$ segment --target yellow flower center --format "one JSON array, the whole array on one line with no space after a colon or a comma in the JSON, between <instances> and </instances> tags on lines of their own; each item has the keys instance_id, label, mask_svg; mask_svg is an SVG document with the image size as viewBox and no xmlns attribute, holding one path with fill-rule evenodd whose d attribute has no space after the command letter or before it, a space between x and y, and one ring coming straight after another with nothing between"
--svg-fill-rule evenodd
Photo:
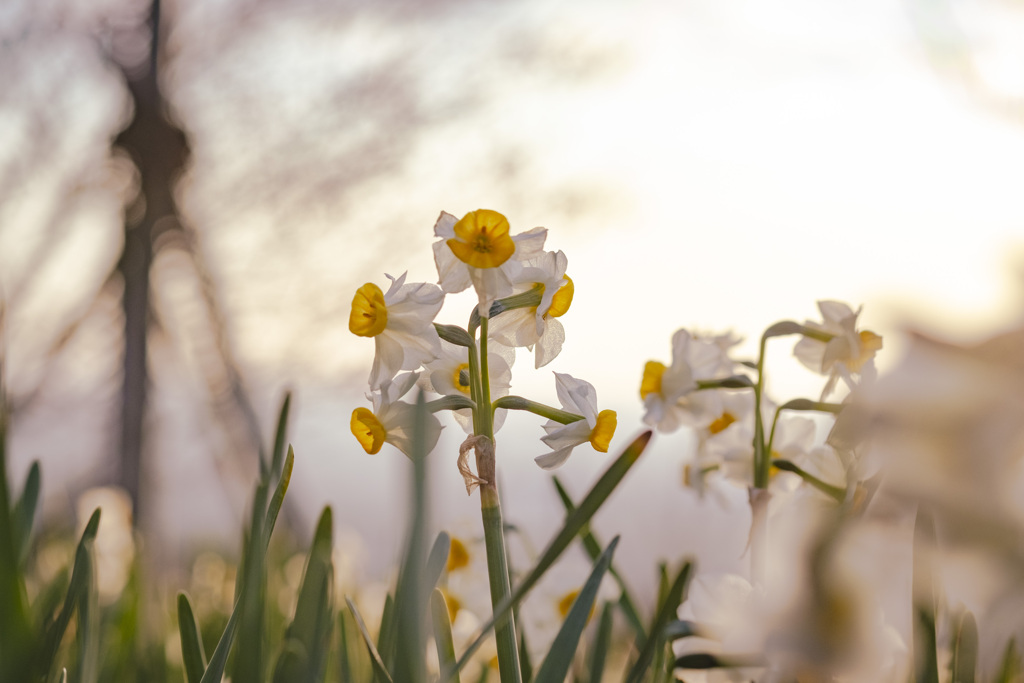
<instances>
[{"instance_id":1,"label":"yellow flower center","mask_svg":"<svg viewBox=\"0 0 1024 683\"><path fill-rule=\"evenodd\" d=\"M350 426L353 434L367 453L372 454L378 453L386 438L386 431L377 417L368 409L364 407L358 407L352 413Z\"/></svg>"},{"instance_id":2,"label":"yellow flower center","mask_svg":"<svg viewBox=\"0 0 1024 683\"><path fill-rule=\"evenodd\" d=\"M444 598L449 615L450 621L454 622L458 614L462 607L461 601L457 597L446 591L441 591Z\"/></svg>"},{"instance_id":3,"label":"yellow flower center","mask_svg":"<svg viewBox=\"0 0 1024 683\"><path fill-rule=\"evenodd\" d=\"M859 333L860 347L860 352L858 356L847 361L847 368L852 372L860 372L864 364L873 358L878 350L882 349L882 337L868 330L864 330Z\"/></svg>"},{"instance_id":4,"label":"yellow flower center","mask_svg":"<svg viewBox=\"0 0 1024 683\"><path fill-rule=\"evenodd\" d=\"M471 267L480 268L491 268L500 266L510 258L515 250L515 244L509 234L510 227L506 217L495 211L481 209L467 214L454 225L455 237L446 241L456 257Z\"/></svg>"},{"instance_id":5,"label":"yellow flower center","mask_svg":"<svg viewBox=\"0 0 1024 683\"><path fill-rule=\"evenodd\" d=\"M640 390L640 395L642 400L646 398L649 394L656 394L661 392L662 384L662 377L667 368L663 363L656 361L649 361L645 364Z\"/></svg>"},{"instance_id":6,"label":"yellow flower center","mask_svg":"<svg viewBox=\"0 0 1024 683\"><path fill-rule=\"evenodd\" d=\"M573 605L577 599L580 591L577 589L568 592L557 601L557 610L563 620L566 618ZM592 606L587 618L588 620L593 616L594 610L594 606Z\"/></svg>"},{"instance_id":7,"label":"yellow flower center","mask_svg":"<svg viewBox=\"0 0 1024 683\"><path fill-rule=\"evenodd\" d=\"M469 367L468 363L463 363L453 370L452 380L455 387L466 395L470 395L469 375L468 371Z\"/></svg>"},{"instance_id":8,"label":"yellow flower center","mask_svg":"<svg viewBox=\"0 0 1024 683\"><path fill-rule=\"evenodd\" d=\"M349 324L350 331L358 336L369 337L374 337L383 332L387 324L387 310L383 293L380 288L372 283L367 283L358 289L353 300Z\"/></svg>"},{"instance_id":9,"label":"yellow flower center","mask_svg":"<svg viewBox=\"0 0 1024 683\"><path fill-rule=\"evenodd\" d=\"M617 415L615 411L606 409L602 411L598 414L596 424L591 433L590 438L590 442L595 450L599 452L607 452L611 440L617 426Z\"/></svg>"},{"instance_id":10,"label":"yellow flower center","mask_svg":"<svg viewBox=\"0 0 1024 683\"><path fill-rule=\"evenodd\" d=\"M709 432L713 435L720 433L736 421L736 419L730 412L723 412L723 414L709 425Z\"/></svg>"},{"instance_id":11,"label":"yellow flower center","mask_svg":"<svg viewBox=\"0 0 1024 683\"><path fill-rule=\"evenodd\" d=\"M451 537L449 554L446 567L449 573L469 566L470 560L470 556L466 546L457 538Z\"/></svg>"},{"instance_id":12,"label":"yellow flower center","mask_svg":"<svg viewBox=\"0 0 1024 683\"><path fill-rule=\"evenodd\" d=\"M578 596L580 590L571 590L559 599L557 603L557 608L560 615L564 620Z\"/></svg>"},{"instance_id":13,"label":"yellow flower center","mask_svg":"<svg viewBox=\"0 0 1024 683\"><path fill-rule=\"evenodd\" d=\"M574 282L567 276L563 276L567 283L562 285L554 295L549 309L547 313L547 317L556 318L562 316L569 310L574 294Z\"/></svg>"}]
</instances>

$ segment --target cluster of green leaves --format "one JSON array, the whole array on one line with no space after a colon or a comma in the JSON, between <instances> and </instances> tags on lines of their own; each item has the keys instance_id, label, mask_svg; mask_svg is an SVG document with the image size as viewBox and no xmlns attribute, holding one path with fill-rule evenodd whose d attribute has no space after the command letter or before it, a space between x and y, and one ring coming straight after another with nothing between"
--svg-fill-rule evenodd
<instances>
[{"instance_id":1,"label":"cluster of green leaves","mask_svg":"<svg viewBox=\"0 0 1024 683\"><path fill-rule=\"evenodd\" d=\"M457 651L447 606L438 585L445 570L451 539L442 531L428 544L429 512L426 469L428 461L421 437L411 461L408 534L397 582L385 602L378 632L372 635L353 600L335 598L332 556L333 523L330 507L322 512L309 548L293 618L286 624L272 624L268 585L268 548L289 484L295 455L285 442L290 402L287 397L281 407L272 451L262 457L235 585L234 606L225 623L201 625L194 603L184 591L177 595L177 623L184 679L189 683L211 683L229 676L233 682L406 681L461 681L467 674L466 668L495 625L518 606L572 543L579 539L594 564L543 661L531 662L525 633L519 635L523 682L598 681L606 679L615 613L621 614L634 643L623 681L672 681L671 641L681 632L675 616L692 570L688 562L672 576L662 567L662 585L653 619L647 624L612 561L619 538L604 544L590 530L591 519L643 453L651 434L643 434L618 456L577 505L556 478L555 487L566 509L565 520L535 564L513 583L513 591L464 650ZM40 467L34 463L16 497L8 493L5 451L0 451L0 680L25 681L171 680L178 675L163 655L164 632L144 627L146 594L139 571L134 572L123 597L100 612L92 548L101 513L94 511L77 545L72 568L41 588L30 603L26 586L26 565L41 484ZM598 588L609 574L621 588L617 601L598 605ZM428 644L432 638L441 672L436 678L428 673ZM595 610L600 613L583 658L577 654ZM420 397L416 433L424 434L427 412ZM486 680L490 668L483 664L471 679ZM0 449L5 425L0 420Z\"/></svg>"},{"instance_id":2,"label":"cluster of green leaves","mask_svg":"<svg viewBox=\"0 0 1024 683\"><path fill-rule=\"evenodd\" d=\"M670 580L666 567L662 567L663 584L653 621L645 627L630 592L612 563L618 537L603 546L588 527L591 519L642 454L651 436L648 432L637 439L616 458L577 506L557 479L555 485L567 512L563 526L556 532L534 565L514 584L510 597L495 608L494 613L460 655L456 652L448 609L438 585L449 551L450 538L443 532L436 537L428 553L425 535L429 513L425 485L426 453L421 449L412 454L413 470L408 540L395 590L386 598L378 636L374 640L354 602L347 601L350 618L343 615L341 624L354 623L371 662L374 682L409 681L415 683L428 680L424 658L428 632L432 633L440 668L439 681L461 681L467 665L496 624L513 612L573 541L579 539L593 561L592 568L544 658L535 667L529 656L525 633L519 632L519 652L523 683L560 683L570 676L581 683L597 683L606 677L607 656L611 648L614 611L620 610L634 638L633 656L623 679L629 683L671 681L674 662L669 648L679 624L674 618L691 574L692 563L686 563ZM581 665L576 654L597 601L599 586L607 573L620 585L619 600L601 605L599 621L588 648L590 656ZM420 397L416 429L422 434L427 414ZM351 650L351 631L344 628L341 649L344 658ZM473 676L474 681L486 681L490 668L485 663ZM343 669L341 680L371 680L352 677Z\"/></svg>"},{"instance_id":3,"label":"cluster of green leaves","mask_svg":"<svg viewBox=\"0 0 1024 683\"><path fill-rule=\"evenodd\" d=\"M100 520L100 509L93 512L81 536L75 553L71 576L60 574L44 587L34 601L30 602L26 588L26 568L41 486L41 474L38 462L32 464L18 495L12 498L8 475L6 450L8 415L0 395L0 680L33 682L67 681L68 672L58 655L73 618L75 622L76 656L70 666L76 680L91 683L98 680L99 643L98 602L92 548Z\"/></svg>"}]
</instances>

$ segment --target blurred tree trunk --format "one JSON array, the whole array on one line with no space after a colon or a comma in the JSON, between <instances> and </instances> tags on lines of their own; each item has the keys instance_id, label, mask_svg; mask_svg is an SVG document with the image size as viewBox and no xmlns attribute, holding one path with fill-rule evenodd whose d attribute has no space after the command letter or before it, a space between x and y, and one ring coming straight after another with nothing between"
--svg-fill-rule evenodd
<instances>
[{"instance_id":1,"label":"blurred tree trunk","mask_svg":"<svg viewBox=\"0 0 1024 683\"><path fill-rule=\"evenodd\" d=\"M143 68L132 70L122 67L133 102L133 117L127 128L118 135L115 144L123 149L136 165L140 175L139 194L125 212L124 243L118 269L123 281L124 345L118 480L131 497L137 523L144 514L139 502L142 482L145 422L148 390L147 343L151 316L150 269L154 254L154 242L165 232L182 230L173 195L174 182L182 173L189 151L186 135L167 118L157 78L160 28L160 0L153 0L150 17L151 47L148 61Z\"/></svg>"}]
</instances>

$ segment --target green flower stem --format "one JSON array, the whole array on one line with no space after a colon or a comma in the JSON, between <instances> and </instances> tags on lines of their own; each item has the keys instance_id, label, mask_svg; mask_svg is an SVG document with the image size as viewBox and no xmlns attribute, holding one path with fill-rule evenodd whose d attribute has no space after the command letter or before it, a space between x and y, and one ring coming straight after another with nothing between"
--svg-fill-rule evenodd
<instances>
[{"instance_id":1,"label":"green flower stem","mask_svg":"<svg viewBox=\"0 0 1024 683\"><path fill-rule=\"evenodd\" d=\"M794 399L778 407L775 412L766 448L766 452L770 458L773 452L773 446L778 420L783 410L827 412L837 416L842 409L842 405L833 403L825 402L813 401L809 399Z\"/></svg>"},{"instance_id":2,"label":"green flower stem","mask_svg":"<svg viewBox=\"0 0 1024 683\"><path fill-rule=\"evenodd\" d=\"M480 371L477 353L477 349L475 343L468 348L468 360L470 380L469 384L470 388L471 399L475 405L473 412L473 430L474 434L481 434L480 415L481 411L477 408L481 405L480 400L481 391L480 386Z\"/></svg>"},{"instance_id":3,"label":"green flower stem","mask_svg":"<svg viewBox=\"0 0 1024 683\"><path fill-rule=\"evenodd\" d=\"M481 508L492 609L508 601L511 588L499 496L497 486L493 431L493 410L490 399L487 344L488 318L480 320L479 360L477 373L473 372L475 364L471 362L471 375L476 374L477 380L471 384L479 387L474 414L474 423L477 428L476 434L487 438L489 443L476 449L477 474L482 481L480 486ZM517 641L514 613L511 611L495 625L495 633L500 679L502 683L521 683L522 678Z\"/></svg>"},{"instance_id":4,"label":"green flower stem","mask_svg":"<svg viewBox=\"0 0 1024 683\"><path fill-rule=\"evenodd\" d=\"M543 295L543 289L541 285L536 285L529 290L495 301L489 309L489 317L493 318L506 311L539 306ZM472 336L483 321L476 307L470 315L469 334Z\"/></svg>"},{"instance_id":5,"label":"green flower stem","mask_svg":"<svg viewBox=\"0 0 1024 683\"><path fill-rule=\"evenodd\" d=\"M493 411L491 407L489 382L488 335L488 317L481 320L479 345L480 379L481 391L478 404L481 408L479 412L481 417L481 431L477 434L482 434L493 440Z\"/></svg>"},{"instance_id":6,"label":"green flower stem","mask_svg":"<svg viewBox=\"0 0 1024 683\"><path fill-rule=\"evenodd\" d=\"M767 331L761 338L757 363L757 377L754 389L755 404L754 409L755 428L754 441L754 487L760 489L767 488L769 477L769 459L765 451L763 418L761 408L764 384L764 364L766 345L768 337Z\"/></svg>"},{"instance_id":7,"label":"green flower stem","mask_svg":"<svg viewBox=\"0 0 1024 683\"><path fill-rule=\"evenodd\" d=\"M500 408L526 411L562 424L569 424L584 419L583 416L554 408L550 406L529 400L522 397L509 395L498 399L493 404L493 410Z\"/></svg>"},{"instance_id":8,"label":"green flower stem","mask_svg":"<svg viewBox=\"0 0 1024 683\"><path fill-rule=\"evenodd\" d=\"M447 395L433 401L429 401L425 405L430 414L445 410L476 409L476 403L469 397L458 395Z\"/></svg>"}]
</instances>

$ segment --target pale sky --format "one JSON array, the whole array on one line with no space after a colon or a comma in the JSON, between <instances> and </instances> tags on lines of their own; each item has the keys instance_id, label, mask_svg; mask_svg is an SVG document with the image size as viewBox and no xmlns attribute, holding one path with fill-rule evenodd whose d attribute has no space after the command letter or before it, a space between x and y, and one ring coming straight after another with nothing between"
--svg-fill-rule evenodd
<instances>
[{"instance_id":1,"label":"pale sky","mask_svg":"<svg viewBox=\"0 0 1024 683\"><path fill-rule=\"evenodd\" d=\"M514 370L513 392L554 403L552 369L592 381L604 406L620 411L614 453L641 429L638 382L646 359L668 360L670 335L679 327L744 335L748 354L763 329L776 320L814 318L818 298L864 304L863 324L886 336L880 367L891 366L900 348L897 332L907 320L967 339L1019 317L1021 298L1012 268L1024 265L1024 124L979 94L978 82L1000 95L1024 78L1003 22L990 21L1000 3L956 4L981 59L972 87L958 80L942 23L897 0L823 2L810 0L562 3L537 1L446 6L411 19L347 6L328 22L323 7L255 6L224 40L215 20L231 3L183 3L166 85L175 110L193 138L194 165L179 194L207 252L229 316L231 340L268 424L283 385L296 389L294 490L310 525L322 503L333 502L341 527L400 542L395 511L406 463L390 446L373 458L362 454L348 430L348 415L361 401L373 344L346 331L350 300L357 286L408 270L410 281L437 281L430 248L436 215L488 208L506 213L515 232L542 225L549 229L547 248L564 250L577 289L561 357L539 372L523 354ZM737 562L746 538L717 506L702 505L678 483L688 438L680 434L663 437L598 521L604 536L626 532L621 552L642 581L651 581L652 555L698 552L712 568ZM498 436L511 455L505 469L509 521L523 525L539 545L561 513L546 476L529 461L541 451L539 422L522 415ZM209 436L211 425L189 393L200 386L186 348L176 350L154 403L166 420L161 435ZM167 517L217 452L216 442L185 449L171 440L158 447L166 490L159 507ZM110 199L124 188L106 178L107 202L90 204L65 253L108 261L119 229ZM434 472L445 520L474 519L477 501L465 497L450 458L459 428L449 420ZM819 392L822 381L786 359L792 341L773 342L769 387L780 400ZM582 448L562 470L578 495L608 459ZM93 117L117 120L116 82L104 71ZM23 432L21 461L62 448ZM368 572L381 574L395 549L379 543L369 550ZM673 547L649 543L641 531L667 521ZM82 291L53 265L50 292ZM452 301L438 320L463 324L469 308ZM244 499L220 510L234 535ZM186 339L167 312L168 339ZM210 511L196 511L186 524L201 525ZM97 458L105 446L100 438L86 450ZM947 61L935 62L935 40Z\"/></svg>"}]
</instances>

